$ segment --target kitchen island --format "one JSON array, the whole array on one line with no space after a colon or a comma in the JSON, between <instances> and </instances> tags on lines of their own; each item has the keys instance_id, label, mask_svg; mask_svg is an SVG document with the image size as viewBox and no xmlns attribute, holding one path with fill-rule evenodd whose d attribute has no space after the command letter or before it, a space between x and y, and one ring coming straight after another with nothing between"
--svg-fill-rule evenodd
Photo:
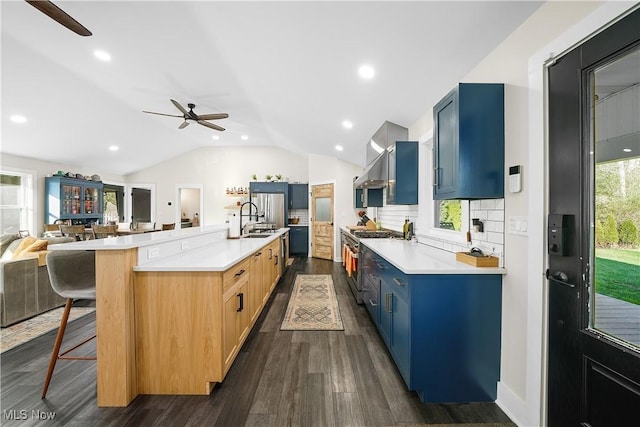
<instances>
[{"instance_id":1,"label":"kitchen island","mask_svg":"<svg viewBox=\"0 0 640 427\"><path fill-rule=\"evenodd\" d=\"M280 277L280 236L289 229L284 228L263 238L226 239L228 226L225 224L71 243L49 248L53 250L92 250L96 252L97 398L98 406L126 406L139 394L209 394L216 382L221 382Z\"/></svg>"},{"instance_id":2,"label":"kitchen island","mask_svg":"<svg viewBox=\"0 0 640 427\"><path fill-rule=\"evenodd\" d=\"M455 261L455 254L414 242L390 239L360 239L359 254L364 302L409 389L416 391L423 402L438 403L469 402L491 402L496 400L497 385L500 375L502 276L507 271L502 268L474 267Z\"/></svg>"}]
</instances>

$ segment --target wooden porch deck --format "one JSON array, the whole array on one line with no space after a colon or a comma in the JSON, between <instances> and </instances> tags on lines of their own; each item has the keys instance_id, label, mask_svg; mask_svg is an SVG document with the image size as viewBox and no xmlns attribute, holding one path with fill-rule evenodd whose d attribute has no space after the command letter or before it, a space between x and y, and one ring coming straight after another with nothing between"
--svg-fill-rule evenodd
<instances>
[{"instance_id":1,"label":"wooden porch deck","mask_svg":"<svg viewBox=\"0 0 640 427\"><path fill-rule=\"evenodd\" d=\"M596 293L595 304L595 328L610 335L615 336L628 342L640 346L640 305L638 305L600 294Z\"/></svg>"}]
</instances>

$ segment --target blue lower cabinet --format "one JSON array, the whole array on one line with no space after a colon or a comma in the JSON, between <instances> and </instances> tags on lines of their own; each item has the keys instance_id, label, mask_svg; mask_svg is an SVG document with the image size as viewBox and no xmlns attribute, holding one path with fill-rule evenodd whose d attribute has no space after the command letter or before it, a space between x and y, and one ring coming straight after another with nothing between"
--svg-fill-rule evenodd
<instances>
[{"instance_id":1,"label":"blue lower cabinet","mask_svg":"<svg viewBox=\"0 0 640 427\"><path fill-rule=\"evenodd\" d=\"M290 226L289 236L290 240L289 245L289 250L290 254L308 255L308 226Z\"/></svg>"},{"instance_id":2,"label":"blue lower cabinet","mask_svg":"<svg viewBox=\"0 0 640 427\"><path fill-rule=\"evenodd\" d=\"M362 244L360 248L362 278L365 291L365 303L409 390L415 390L423 402L437 403L456 402L491 402L496 400L498 382L500 375L502 277L498 275L406 275Z\"/></svg>"}]
</instances>

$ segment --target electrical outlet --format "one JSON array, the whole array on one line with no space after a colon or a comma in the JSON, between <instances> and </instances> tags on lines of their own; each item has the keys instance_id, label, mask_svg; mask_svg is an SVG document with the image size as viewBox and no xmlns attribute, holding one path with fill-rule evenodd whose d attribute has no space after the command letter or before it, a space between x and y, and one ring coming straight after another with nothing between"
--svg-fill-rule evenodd
<instances>
[{"instance_id":1,"label":"electrical outlet","mask_svg":"<svg viewBox=\"0 0 640 427\"><path fill-rule=\"evenodd\" d=\"M159 248L152 248L148 249L148 259L153 259L159 257L160 253L160 252Z\"/></svg>"},{"instance_id":2,"label":"electrical outlet","mask_svg":"<svg viewBox=\"0 0 640 427\"><path fill-rule=\"evenodd\" d=\"M181 242L181 250L184 250L182 251L189 249L189 241L187 240Z\"/></svg>"}]
</instances>

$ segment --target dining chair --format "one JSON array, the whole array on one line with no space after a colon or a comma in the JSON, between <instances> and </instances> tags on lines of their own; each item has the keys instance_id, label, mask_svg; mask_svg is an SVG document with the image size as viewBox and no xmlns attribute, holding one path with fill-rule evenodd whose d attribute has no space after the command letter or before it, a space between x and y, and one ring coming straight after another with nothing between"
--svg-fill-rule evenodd
<instances>
[{"instance_id":1,"label":"dining chair","mask_svg":"<svg viewBox=\"0 0 640 427\"><path fill-rule=\"evenodd\" d=\"M162 229L163 231L168 230L174 230L175 228L175 223L169 223L165 224L162 224Z\"/></svg>"},{"instance_id":2,"label":"dining chair","mask_svg":"<svg viewBox=\"0 0 640 427\"><path fill-rule=\"evenodd\" d=\"M95 251L72 251L63 250L49 252L46 257L48 273L53 290L62 297L67 299L54 345L41 397L45 398L57 360L61 359L70 360L96 360L96 356L68 356L67 354L93 339L95 335L62 352L60 350L64 337L66 327L73 302L78 299L89 300L96 300L95 257Z\"/></svg>"},{"instance_id":3,"label":"dining chair","mask_svg":"<svg viewBox=\"0 0 640 427\"><path fill-rule=\"evenodd\" d=\"M44 231L47 232L59 232L61 224L44 224Z\"/></svg>"},{"instance_id":4,"label":"dining chair","mask_svg":"<svg viewBox=\"0 0 640 427\"><path fill-rule=\"evenodd\" d=\"M136 229L140 231L147 231L154 230L155 228L155 223L153 222L138 222L136 226Z\"/></svg>"},{"instance_id":5,"label":"dining chair","mask_svg":"<svg viewBox=\"0 0 640 427\"><path fill-rule=\"evenodd\" d=\"M63 236L67 237L74 237L78 241L85 240L85 225L61 225L60 230Z\"/></svg>"},{"instance_id":6,"label":"dining chair","mask_svg":"<svg viewBox=\"0 0 640 427\"><path fill-rule=\"evenodd\" d=\"M116 237L117 225L105 225L93 224L92 229L93 239L97 239L109 237Z\"/></svg>"}]
</instances>

